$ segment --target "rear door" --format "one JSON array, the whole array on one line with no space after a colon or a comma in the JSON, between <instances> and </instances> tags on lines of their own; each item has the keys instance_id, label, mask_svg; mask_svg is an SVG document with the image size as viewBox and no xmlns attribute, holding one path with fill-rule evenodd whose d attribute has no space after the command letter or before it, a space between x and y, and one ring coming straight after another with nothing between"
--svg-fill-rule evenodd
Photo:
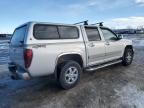
<instances>
[{"instance_id":1,"label":"rear door","mask_svg":"<svg viewBox=\"0 0 144 108\"><path fill-rule=\"evenodd\" d=\"M12 37L10 44L10 48L9 52L10 54L10 58L11 62L15 63L15 64L20 66L23 67L24 65L24 59L23 55L24 47L24 37L25 39L27 25L20 27L15 30Z\"/></svg>"},{"instance_id":2,"label":"rear door","mask_svg":"<svg viewBox=\"0 0 144 108\"><path fill-rule=\"evenodd\" d=\"M104 61L105 55L105 43L101 37L99 31L97 27L90 27L86 26L85 28L87 40L86 45L87 52L88 58L87 62L88 60L88 64L89 66L91 65L95 65L101 63L105 62Z\"/></svg>"}]
</instances>

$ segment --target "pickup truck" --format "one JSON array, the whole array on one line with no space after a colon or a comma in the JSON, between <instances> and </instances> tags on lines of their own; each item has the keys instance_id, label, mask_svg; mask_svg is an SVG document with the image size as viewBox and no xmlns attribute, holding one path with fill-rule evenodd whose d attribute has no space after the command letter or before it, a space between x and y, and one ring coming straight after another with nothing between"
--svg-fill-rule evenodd
<instances>
[{"instance_id":1,"label":"pickup truck","mask_svg":"<svg viewBox=\"0 0 144 108\"><path fill-rule=\"evenodd\" d=\"M122 63L125 67L132 63L134 54L132 42L133 41L125 39L120 35L116 35L113 31L106 27L98 25L85 25L65 24L34 22L28 22L16 28L11 39L9 53L10 57L10 61L8 67L11 74L11 78L16 80L20 79L29 80L29 79L39 77L51 75L53 74L58 81L60 85L63 89L69 89L75 86L80 80L81 74L84 70L89 71L93 71L97 69L101 68L118 63Z\"/></svg>"}]
</instances>

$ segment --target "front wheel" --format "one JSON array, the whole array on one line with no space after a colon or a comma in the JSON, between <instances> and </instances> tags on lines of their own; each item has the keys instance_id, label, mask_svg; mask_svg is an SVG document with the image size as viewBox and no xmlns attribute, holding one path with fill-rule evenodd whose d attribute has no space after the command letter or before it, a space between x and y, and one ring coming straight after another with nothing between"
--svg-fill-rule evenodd
<instances>
[{"instance_id":1,"label":"front wheel","mask_svg":"<svg viewBox=\"0 0 144 108\"><path fill-rule=\"evenodd\" d=\"M82 71L81 67L77 62L73 61L69 61L67 62L62 65L59 79L60 84L63 89L68 89L72 88L79 82L81 73Z\"/></svg>"},{"instance_id":2,"label":"front wheel","mask_svg":"<svg viewBox=\"0 0 144 108\"><path fill-rule=\"evenodd\" d=\"M132 63L134 54L133 53L133 49L131 48L126 48L124 53L123 58L122 64L125 66L127 66L131 64Z\"/></svg>"}]
</instances>

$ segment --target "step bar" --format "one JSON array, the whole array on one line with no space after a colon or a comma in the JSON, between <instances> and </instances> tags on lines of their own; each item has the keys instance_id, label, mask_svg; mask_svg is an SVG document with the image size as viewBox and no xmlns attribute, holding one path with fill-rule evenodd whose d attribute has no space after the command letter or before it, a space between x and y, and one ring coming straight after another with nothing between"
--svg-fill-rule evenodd
<instances>
[{"instance_id":1,"label":"step bar","mask_svg":"<svg viewBox=\"0 0 144 108\"><path fill-rule=\"evenodd\" d=\"M102 68L113 65L113 64L117 64L122 62L122 60L117 60L119 61L110 62L106 64L95 66L87 68L86 71L92 71Z\"/></svg>"}]
</instances>

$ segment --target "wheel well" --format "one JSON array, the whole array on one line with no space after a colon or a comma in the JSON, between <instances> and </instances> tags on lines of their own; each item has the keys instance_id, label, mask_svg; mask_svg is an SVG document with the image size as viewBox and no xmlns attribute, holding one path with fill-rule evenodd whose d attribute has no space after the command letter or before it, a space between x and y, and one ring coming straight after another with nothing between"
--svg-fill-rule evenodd
<instances>
[{"instance_id":1,"label":"wheel well","mask_svg":"<svg viewBox=\"0 0 144 108\"><path fill-rule=\"evenodd\" d=\"M133 49L133 46L131 45L127 45L126 48L130 48Z\"/></svg>"},{"instance_id":2,"label":"wheel well","mask_svg":"<svg viewBox=\"0 0 144 108\"><path fill-rule=\"evenodd\" d=\"M125 49L128 48L132 49L133 50L133 46L131 45L127 45ZM135 51L133 51L133 52L134 52Z\"/></svg>"},{"instance_id":3,"label":"wheel well","mask_svg":"<svg viewBox=\"0 0 144 108\"><path fill-rule=\"evenodd\" d=\"M67 54L69 55L64 55L59 58L57 64L58 65L67 61L73 60L74 61L75 61L80 64L81 67L83 67L83 62L82 57L78 54Z\"/></svg>"},{"instance_id":4,"label":"wheel well","mask_svg":"<svg viewBox=\"0 0 144 108\"><path fill-rule=\"evenodd\" d=\"M133 49L132 50L134 54L133 46L131 45L127 45L124 50L123 55L124 57L124 54L127 48Z\"/></svg>"},{"instance_id":5,"label":"wheel well","mask_svg":"<svg viewBox=\"0 0 144 108\"><path fill-rule=\"evenodd\" d=\"M81 67L83 67L83 61L82 57L78 54L66 54L68 55L63 55L59 57L57 63L56 70L55 74L56 72L56 78L59 78L60 70L61 70L61 66L66 62L71 60L75 61L80 64Z\"/></svg>"}]
</instances>

